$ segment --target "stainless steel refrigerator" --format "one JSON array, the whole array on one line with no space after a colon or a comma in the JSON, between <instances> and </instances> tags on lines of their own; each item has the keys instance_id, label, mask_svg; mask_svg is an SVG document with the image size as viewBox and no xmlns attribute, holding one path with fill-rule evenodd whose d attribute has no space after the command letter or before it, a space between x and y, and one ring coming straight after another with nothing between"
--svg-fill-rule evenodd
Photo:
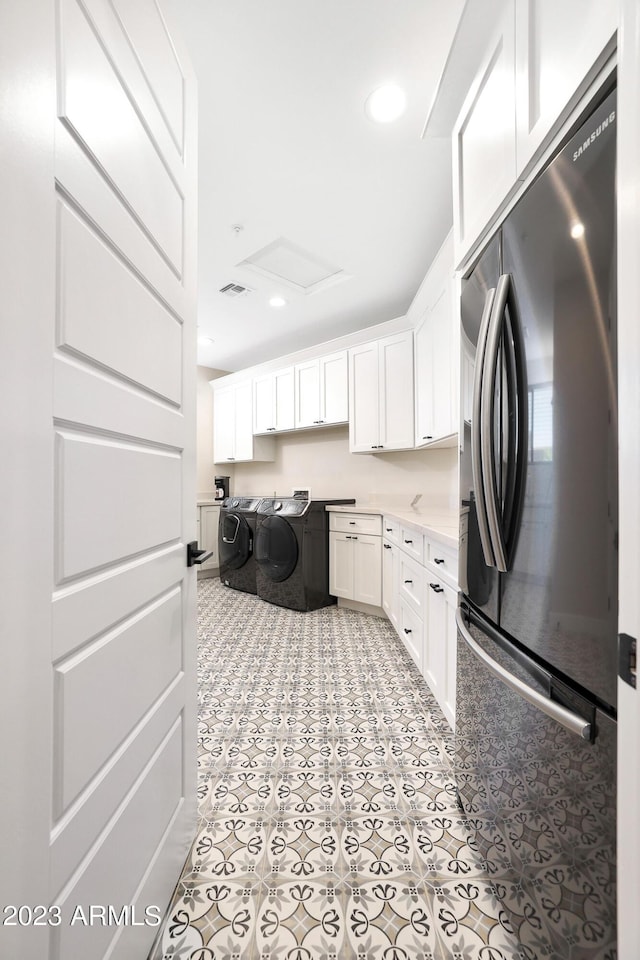
<instances>
[{"instance_id":1,"label":"stainless steel refrigerator","mask_svg":"<svg viewBox=\"0 0 640 960\"><path fill-rule=\"evenodd\" d=\"M615 168L616 111L615 89L601 99L515 206L462 286L462 348L473 371L473 404L465 413L460 469L461 510L468 532L461 549L456 722L456 779L462 806L485 869L493 876L503 919L519 941L522 958L602 959L615 957L615 813L617 626L617 518Z\"/></svg>"}]
</instances>

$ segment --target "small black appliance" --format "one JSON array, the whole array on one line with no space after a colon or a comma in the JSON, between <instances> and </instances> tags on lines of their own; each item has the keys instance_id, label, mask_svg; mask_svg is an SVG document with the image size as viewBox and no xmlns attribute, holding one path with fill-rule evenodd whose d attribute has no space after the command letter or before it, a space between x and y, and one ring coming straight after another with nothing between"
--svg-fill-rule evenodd
<instances>
[{"instance_id":1,"label":"small black appliance","mask_svg":"<svg viewBox=\"0 0 640 960\"><path fill-rule=\"evenodd\" d=\"M222 501L229 497L229 484L230 478L227 476L216 476L214 481L215 493L215 501Z\"/></svg>"}]
</instances>

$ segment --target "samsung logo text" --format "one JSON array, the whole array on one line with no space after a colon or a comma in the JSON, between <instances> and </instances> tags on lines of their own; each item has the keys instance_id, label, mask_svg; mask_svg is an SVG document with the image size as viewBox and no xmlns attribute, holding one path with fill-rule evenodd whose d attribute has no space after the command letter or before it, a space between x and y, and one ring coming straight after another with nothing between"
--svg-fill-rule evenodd
<instances>
[{"instance_id":1,"label":"samsung logo text","mask_svg":"<svg viewBox=\"0 0 640 960\"><path fill-rule=\"evenodd\" d=\"M615 121L616 116L615 111L612 111L607 118L604 119L591 134L573 153L573 162L575 162L589 147L606 128Z\"/></svg>"}]
</instances>

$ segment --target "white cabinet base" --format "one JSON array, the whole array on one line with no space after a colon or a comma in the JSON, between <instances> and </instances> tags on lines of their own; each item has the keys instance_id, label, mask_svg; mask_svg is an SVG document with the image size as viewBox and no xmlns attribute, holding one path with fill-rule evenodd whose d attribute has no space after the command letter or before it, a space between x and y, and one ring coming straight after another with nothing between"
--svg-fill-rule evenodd
<instances>
[{"instance_id":1,"label":"white cabinet base","mask_svg":"<svg viewBox=\"0 0 640 960\"><path fill-rule=\"evenodd\" d=\"M380 607L345 598L339 597L337 602L338 607L353 610L362 613L386 619L385 611Z\"/></svg>"}]
</instances>

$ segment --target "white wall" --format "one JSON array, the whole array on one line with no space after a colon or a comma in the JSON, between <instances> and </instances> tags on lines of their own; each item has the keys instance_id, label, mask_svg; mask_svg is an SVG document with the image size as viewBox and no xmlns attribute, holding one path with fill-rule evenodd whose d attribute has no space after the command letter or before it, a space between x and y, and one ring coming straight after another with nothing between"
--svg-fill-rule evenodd
<instances>
[{"instance_id":1,"label":"white wall","mask_svg":"<svg viewBox=\"0 0 640 960\"><path fill-rule=\"evenodd\" d=\"M457 448L411 451L380 455L350 454L348 448L348 426L278 435L276 439L276 457L274 462L237 464L233 468L232 493L239 495L289 495L295 486L310 486L314 497L354 497L359 501L407 503L419 492L424 496L420 506L453 511L457 510Z\"/></svg>"},{"instance_id":2,"label":"white wall","mask_svg":"<svg viewBox=\"0 0 640 960\"><path fill-rule=\"evenodd\" d=\"M197 468L196 487L198 499L213 496L216 471L213 462L213 392L208 381L224 375L228 372L202 366L196 366L197 384L197 439L196 448Z\"/></svg>"}]
</instances>

